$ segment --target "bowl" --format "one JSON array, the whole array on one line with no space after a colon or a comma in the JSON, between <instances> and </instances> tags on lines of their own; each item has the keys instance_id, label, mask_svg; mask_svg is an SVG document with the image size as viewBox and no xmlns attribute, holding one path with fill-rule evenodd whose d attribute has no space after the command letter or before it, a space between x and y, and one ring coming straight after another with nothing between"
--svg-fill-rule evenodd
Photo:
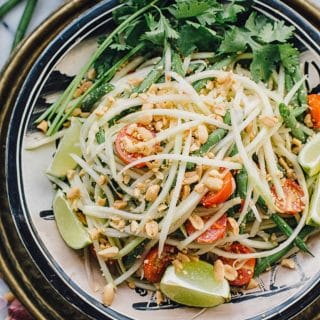
<instances>
[{"instance_id":1,"label":"bowl","mask_svg":"<svg viewBox=\"0 0 320 320\"><path fill-rule=\"evenodd\" d=\"M112 307L105 307L100 301L102 278L97 267L93 267L93 280L89 282L85 271L83 254L68 248L61 238L55 224L52 209L52 188L44 173L55 151L55 142L33 151L26 150L26 144L37 135L32 123L35 118L46 109L56 93L64 89L95 49L97 36L112 28L111 14L118 1L108 0L97 3L81 1L71 1L55 13L20 46L2 73L0 82L1 128L1 198L0 239L1 243L0 266L8 282L22 301L37 319L124 319L148 320L151 316L154 320L173 319L199 319L216 318L220 320L229 319L289 319L297 315L316 299L320 292L320 272L317 267L320 263L320 236L314 236L310 242L311 251L315 254L315 258L299 253L293 256L297 269L290 271L276 266L258 278L259 287L251 290L233 292L231 302L214 308L203 310L185 307L168 300L158 306L154 294L142 289L131 289L124 285L119 288ZM267 0L253 2L254 9L274 19L281 19L295 26L295 42L302 52L301 61L308 76L307 83L309 90L319 92L320 74L320 35L317 29L290 7L279 1ZM313 314L319 309L319 304L315 304Z\"/></svg>"}]
</instances>

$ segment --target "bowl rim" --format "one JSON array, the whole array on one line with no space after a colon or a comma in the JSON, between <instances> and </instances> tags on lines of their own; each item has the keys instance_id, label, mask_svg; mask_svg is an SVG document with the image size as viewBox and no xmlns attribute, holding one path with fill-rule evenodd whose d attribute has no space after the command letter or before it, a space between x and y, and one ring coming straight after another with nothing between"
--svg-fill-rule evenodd
<instances>
[{"instance_id":1,"label":"bowl rim","mask_svg":"<svg viewBox=\"0 0 320 320\"><path fill-rule=\"evenodd\" d=\"M73 0L60 8L41 25L19 46L10 60L2 71L0 77L0 104L2 111L0 115L0 143L5 150L7 139L6 134L8 130L9 119L9 115L14 105L15 100L22 87L23 83L32 67L33 62L36 61L45 49L58 34L68 26L72 25L74 18L80 15L80 19L87 14L89 9L93 7L97 3L94 1L89 2L85 0ZM17 254L17 243L24 246L18 234L14 235L8 233L16 227L14 221L10 221L5 213L10 211L7 196L8 187L5 183L6 179L6 173L4 169L6 162L4 151L0 158L1 169L0 174L1 184L0 188L1 192L0 201L0 242L2 250L0 252L0 268L4 274L6 280L15 293L37 319L63 319L56 311L53 304L48 303L39 293L31 292L32 281L42 276L37 269L35 274L31 280L27 272L22 267L21 259L27 259L32 263L26 248L21 248ZM288 319L302 310L314 300L320 291L320 282L318 285L306 295L297 308L290 308L292 311L285 310L283 314L279 315L283 319ZM287 9L294 20L307 25L307 32L316 32L315 28L310 25L307 21L292 9ZM77 319L87 319L78 308L74 306L73 313L77 314ZM276 8L289 8L284 4L278 1L270 0ZM98 6L115 1L111 0L106 0L101 2ZM47 279L42 279L45 287L50 285ZM32 56L32 59L26 64L25 57ZM20 75L18 81L14 81L18 70ZM58 302L67 301L63 299L57 299ZM320 21L318 20L318 27L320 30ZM25 66L21 73L21 65Z\"/></svg>"}]
</instances>

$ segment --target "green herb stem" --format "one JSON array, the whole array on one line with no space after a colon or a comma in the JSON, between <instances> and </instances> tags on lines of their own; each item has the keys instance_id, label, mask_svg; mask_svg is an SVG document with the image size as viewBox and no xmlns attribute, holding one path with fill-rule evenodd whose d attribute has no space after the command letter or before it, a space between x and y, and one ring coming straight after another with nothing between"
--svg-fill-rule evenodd
<instances>
[{"instance_id":1,"label":"green herb stem","mask_svg":"<svg viewBox=\"0 0 320 320\"><path fill-rule=\"evenodd\" d=\"M37 0L28 0L25 8L18 26L14 39L12 46L12 50L19 44L24 37L25 35L31 19L37 2Z\"/></svg>"},{"instance_id":2,"label":"green herb stem","mask_svg":"<svg viewBox=\"0 0 320 320\"><path fill-rule=\"evenodd\" d=\"M2 18L13 8L23 0L7 0L5 3L0 6L0 19Z\"/></svg>"},{"instance_id":3,"label":"green herb stem","mask_svg":"<svg viewBox=\"0 0 320 320\"><path fill-rule=\"evenodd\" d=\"M123 57L111 68L82 95L79 100L77 104L68 109L68 111L63 115L65 108L59 107L59 111L52 124L48 131L48 135L51 135L57 132L63 124L70 116L76 107L81 104L86 97L92 92L98 88L101 84L108 81L112 78L115 73L121 66L124 63L131 57L141 50L144 46L144 43L140 43Z\"/></svg>"},{"instance_id":4,"label":"green herb stem","mask_svg":"<svg viewBox=\"0 0 320 320\"><path fill-rule=\"evenodd\" d=\"M88 62L82 67L80 71L70 84L62 96L59 100L54 109L59 111L48 131L47 134L51 135L58 131L64 120L62 121L61 117L64 111L67 107L69 103L72 99L75 91L81 81L90 68L94 63L108 47L112 44L114 37L125 30L128 25L134 20L146 11L150 9L153 5L160 0L153 0L152 2L139 10L133 14L111 32L108 36L99 47ZM68 112L68 116L64 116L63 120L67 118L73 112ZM39 119L36 120L38 123Z\"/></svg>"}]
</instances>

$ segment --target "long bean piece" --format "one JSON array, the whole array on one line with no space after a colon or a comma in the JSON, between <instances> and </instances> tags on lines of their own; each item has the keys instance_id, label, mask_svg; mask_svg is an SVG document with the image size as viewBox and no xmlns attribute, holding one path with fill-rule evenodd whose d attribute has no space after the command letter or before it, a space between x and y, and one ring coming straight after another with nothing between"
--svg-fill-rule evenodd
<instances>
[{"instance_id":1,"label":"long bean piece","mask_svg":"<svg viewBox=\"0 0 320 320\"><path fill-rule=\"evenodd\" d=\"M13 8L23 0L7 0L5 3L0 6L0 20L3 17Z\"/></svg>"},{"instance_id":2,"label":"long bean piece","mask_svg":"<svg viewBox=\"0 0 320 320\"><path fill-rule=\"evenodd\" d=\"M304 133L300 127L299 129L299 124L291 110L284 104L282 103L280 103L279 108L280 114L282 117L284 121L284 123L286 127L291 129L291 131L292 135L301 141L304 142L306 141L306 137Z\"/></svg>"},{"instance_id":3,"label":"long bean piece","mask_svg":"<svg viewBox=\"0 0 320 320\"><path fill-rule=\"evenodd\" d=\"M28 0L25 8L18 26L14 39L12 46L12 50L19 44L24 37L25 35L31 19L37 2L37 0Z\"/></svg>"},{"instance_id":4,"label":"long bean piece","mask_svg":"<svg viewBox=\"0 0 320 320\"><path fill-rule=\"evenodd\" d=\"M295 246L292 242L291 244L275 254L274 254L270 256L259 259L258 260L256 265L255 268L254 276L256 277L258 276L267 269L271 267L283 258L283 256L284 256L289 253L292 248ZM305 226L299 234L299 238L303 239L313 232L315 228L310 226Z\"/></svg>"},{"instance_id":5,"label":"long bean piece","mask_svg":"<svg viewBox=\"0 0 320 320\"><path fill-rule=\"evenodd\" d=\"M289 237L293 232L292 228L287 223L283 218L276 214L272 214L271 217L271 218L281 231L284 234ZM297 247L303 251L308 253L313 256L313 255L309 250L307 246L303 240L298 236L297 236L294 241L294 243Z\"/></svg>"}]
</instances>

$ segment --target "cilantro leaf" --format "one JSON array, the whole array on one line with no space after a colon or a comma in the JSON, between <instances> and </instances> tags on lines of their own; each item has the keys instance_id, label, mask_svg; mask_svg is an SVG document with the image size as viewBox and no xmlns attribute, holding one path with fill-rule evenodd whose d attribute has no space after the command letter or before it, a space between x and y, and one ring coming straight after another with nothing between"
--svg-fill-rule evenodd
<instances>
[{"instance_id":1,"label":"cilantro leaf","mask_svg":"<svg viewBox=\"0 0 320 320\"><path fill-rule=\"evenodd\" d=\"M148 27L149 27L150 31L146 32L142 37L142 39L148 40L157 45L161 45L164 43L165 39L178 39L179 35L177 31L172 28L168 19L162 14L160 10L159 9L160 16L158 21L155 20L154 16L150 13L146 15L146 19Z\"/></svg>"},{"instance_id":2,"label":"cilantro leaf","mask_svg":"<svg viewBox=\"0 0 320 320\"><path fill-rule=\"evenodd\" d=\"M205 13L199 16L197 16L197 19L201 25L212 25L217 22L217 17L218 13L222 11L222 7L218 6L217 7L213 7L208 9Z\"/></svg>"},{"instance_id":3,"label":"cilantro leaf","mask_svg":"<svg viewBox=\"0 0 320 320\"><path fill-rule=\"evenodd\" d=\"M219 48L219 51L225 53L233 53L245 51L247 45L250 41L250 36L251 36L250 32L246 31L246 30L241 28L233 27L232 29L227 31L223 40Z\"/></svg>"},{"instance_id":4,"label":"cilantro leaf","mask_svg":"<svg viewBox=\"0 0 320 320\"><path fill-rule=\"evenodd\" d=\"M266 43L270 43L276 41L280 42L284 42L289 38L292 36L292 31L293 33L294 27L292 26L285 26L284 21L276 21L272 24L273 23L267 23L262 29L259 34L259 37L262 41Z\"/></svg>"},{"instance_id":5,"label":"cilantro leaf","mask_svg":"<svg viewBox=\"0 0 320 320\"><path fill-rule=\"evenodd\" d=\"M250 66L250 70L253 78L257 83L260 80L266 82L269 78L272 72L277 66L280 59L278 45L269 44L264 46L260 50L254 51L253 56L253 60Z\"/></svg>"},{"instance_id":6,"label":"cilantro leaf","mask_svg":"<svg viewBox=\"0 0 320 320\"><path fill-rule=\"evenodd\" d=\"M259 34L263 28L269 21L269 19L265 16L261 15L257 15L257 12L252 12L248 18L245 24L245 28L253 34L255 35L259 35Z\"/></svg>"},{"instance_id":7,"label":"cilantro leaf","mask_svg":"<svg viewBox=\"0 0 320 320\"><path fill-rule=\"evenodd\" d=\"M177 42L177 45L183 55L186 56L190 55L194 50L214 51L218 46L221 40L221 39L214 31L199 24L188 21L187 20L187 24L183 25L180 31L180 37Z\"/></svg>"},{"instance_id":8,"label":"cilantro leaf","mask_svg":"<svg viewBox=\"0 0 320 320\"><path fill-rule=\"evenodd\" d=\"M216 0L176 0L176 4L168 8L170 12L176 19L180 19L194 17L199 16L203 14L209 9L213 7L217 6L217 4Z\"/></svg>"},{"instance_id":9,"label":"cilantro leaf","mask_svg":"<svg viewBox=\"0 0 320 320\"><path fill-rule=\"evenodd\" d=\"M228 22L236 22L237 20L238 14L243 12L245 11L245 7L241 6L243 5L236 4L236 1L232 1L232 2L226 5L221 12L217 21L222 24Z\"/></svg>"},{"instance_id":10,"label":"cilantro leaf","mask_svg":"<svg viewBox=\"0 0 320 320\"><path fill-rule=\"evenodd\" d=\"M286 43L287 44L283 44L279 45L279 51L281 62L286 71L290 74L294 74L296 70L299 65L299 51L290 44Z\"/></svg>"}]
</instances>

